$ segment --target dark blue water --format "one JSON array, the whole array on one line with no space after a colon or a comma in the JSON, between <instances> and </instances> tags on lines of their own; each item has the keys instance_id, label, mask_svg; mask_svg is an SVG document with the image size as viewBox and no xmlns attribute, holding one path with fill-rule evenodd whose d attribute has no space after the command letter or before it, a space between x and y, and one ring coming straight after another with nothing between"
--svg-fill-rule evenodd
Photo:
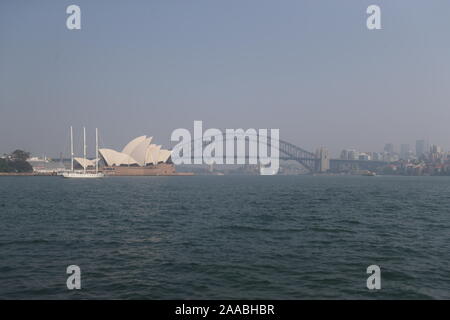
<instances>
[{"instance_id":1,"label":"dark blue water","mask_svg":"<svg viewBox=\"0 0 450 320\"><path fill-rule=\"evenodd\" d=\"M68 180L57 177L0 177L0 298L83 299L103 298L148 299L319 299L327 298L400 299L450 299L450 179L445 177L325 177L303 176L198 176L194 177L113 177L100 180ZM72 263L81 267L82 290L68 291L66 285L66 267ZM382 289L370 292L366 287L366 268L373 263L381 267Z\"/></svg>"}]
</instances>

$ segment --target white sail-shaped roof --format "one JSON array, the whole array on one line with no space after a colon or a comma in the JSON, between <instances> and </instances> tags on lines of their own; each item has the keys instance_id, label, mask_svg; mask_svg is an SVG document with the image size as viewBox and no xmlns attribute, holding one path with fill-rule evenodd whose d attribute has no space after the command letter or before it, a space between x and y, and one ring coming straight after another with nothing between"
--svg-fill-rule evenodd
<instances>
[{"instance_id":1,"label":"white sail-shaped roof","mask_svg":"<svg viewBox=\"0 0 450 320\"><path fill-rule=\"evenodd\" d=\"M160 151L158 159L158 162L166 162L171 155L171 152L172 151L163 149L161 150Z\"/></svg>"},{"instance_id":2,"label":"white sail-shaped roof","mask_svg":"<svg viewBox=\"0 0 450 320\"><path fill-rule=\"evenodd\" d=\"M91 160L83 158L78 157L74 157L74 160L78 163L84 168L92 167L96 165L95 164L96 160Z\"/></svg>"},{"instance_id":3,"label":"white sail-shaped roof","mask_svg":"<svg viewBox=\"0 0 450 320\"><path fill-rule=\"evenodd\" d=\"M161 146L159 145L152 144L148 147L146 155L146 164L157 164L158 162L159 153Z\"/></svg>"},{"instance_id":4,"label":"white sail-shaped roof","mask_svg":"<svg viewBox=\"0 0 450 320\"><path fill-rule=\"evenodd\" d=\"M155 149L154 147L152 154L153 162L154 165L158 164L158 161L161 148L161 145L157 145Z\"/></svg>"},{"instance_id":5,"label":"white sail-shaped roof","mask_svg":"<svg viewBox=\"0 0 450 320\"><path fill-rule=\"evenodd\" d=\"M151 138L145 138L142 142L135 146L130 155L133 159L135 159L140 166L145 166L146 162L146 153L151 141Z\"/></svg>"},{"instance_id":6,"label":"white sail-shaped roof","mask_svg":"<svg viewBox=\"0 0 450 320\"><path fill-rule=\"evenodd\" d=\"M118 152L112 149L99 149L99 151L108 166L132 165L138 164L138 162L130 156L129 155L124 153Z\"/></svg>"},{"instance_id":7,"label":"white sail-shaped roof","mask_svg":"<svg viewBox=\"0 0 450 320\"><path fill-rule=\"evenodd\" d=\"M153 159L152 155L153 151L152 150L157 146L153 144L150 144L148 148L147 147L146 156L146 164L149 164L153 163Z\"/></svg>"},{"instance_id":8,"label":"white sail-shaped roof","mask_svg":"<svg viewBox=\"0 0 450 320\"><path fill-rule=\"evenodd\" d=\"M131 141L123 148L122 152L131 156L132 153L136 147L140 144L145 141L146 137L145 135L136 138Z\"/></svg>"},{"instance_id":9,"label":"white sail-shaped roof","mask_svg":"<svg viewBox=\"0 0 450 320\"><path fill-rule=\"evenodd\" d=\"M169 158L171 154L170 150L161 149L161 145L151 144L153 137L141 136L132 140L124 147L122 152L119 152L112 149L108 149L104 148L99 150L100 153L108 166L135 165L144 166L148 164L157 164L161 162L166 162Z\"/></svg>"}]
</instances>

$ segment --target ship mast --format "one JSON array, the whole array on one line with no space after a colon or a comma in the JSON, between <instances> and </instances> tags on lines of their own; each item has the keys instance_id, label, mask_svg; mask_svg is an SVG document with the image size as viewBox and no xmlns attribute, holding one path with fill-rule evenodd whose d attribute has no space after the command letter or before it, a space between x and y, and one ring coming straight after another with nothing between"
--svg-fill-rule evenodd
<instances>
[{"instance_id":1,"label":"ship mast","mask_svg":"<svg viewBox=\"0 0 450 320\"><path fill-rule=\"evenodd\" d=\"M96 164L95 168L95 172L97 175L98 171L98 159L99 161L98 155L99 157L98 150L98 128L96 128L96 155L95 166Z\"/></svg>"},{"instance_id":2,"label":"ship mast","mask_svg":"<svg viewBox=\"0 0 450 320\"><path fill-rule=\"evenodd\" d=\"M74 169L74 160L73 143L73 129L71 125L70 130L71 146L71 170L73 173Z\"/></svg>"},{"instance_id":3,"label":"ship mast","mask_svg":"<svg viewBox=\"0 0 450 320\"><path fill-rule=\"evenodd\" d=\"M86 144L86 132L85 127L83 127L83 131L84 147L84 164L83 166L84 170L84 174L86 174L87 158L86 151L87 153Z\"/></svg>"}]
</instances>

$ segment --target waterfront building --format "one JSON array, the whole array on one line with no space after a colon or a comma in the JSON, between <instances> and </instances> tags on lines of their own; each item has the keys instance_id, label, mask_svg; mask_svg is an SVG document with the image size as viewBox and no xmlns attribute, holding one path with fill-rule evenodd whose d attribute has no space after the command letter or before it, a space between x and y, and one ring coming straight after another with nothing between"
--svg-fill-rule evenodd
<instances>
[{"instance_id":1,"label":"waterfront building","mask_svg":"<svg viewBox=\"0 0 450 320\"><path fill-rule=\"evenodd\" d=\"M112 175L171 175L176 174L174 166L171 160L171 151L169 150L162 149L160 145L151 144L153 138L144 135L136 138L129 142L121 151L105 148L99 149L100 157L105 165L102 169L105 174Z\"/></svg>"},{"instance_id":2,"label":"waterfront building","mask_svg":"<svg viewBox=\"0 0 450 320\"><path fill-rule=\"evenodd\" d=\"M340 157L343 160L358 160L358 157L359 153L354 149L346 149L342 150Z\"/></svg>"},{"instance_id":3,"label":"waterfront building","mask_svg":"<svg viewBox=\"0 0 450 320\"><path fill-rule=\"evenodd\" d=\"M367 153L360 153L358 157L358 160L367 161L371 160L371 156Z\"/></svg>"},{"instance_id":4,"label":"waterfront building","mask_svg":"<svg viewBox=\"0 0 450 320\"><path fill-rule=\"evenodd\" d=\"M382 161L383 159L383 154L379 152L372 152L371 155L371 159L375 161Z\"/></svg>"}]
</instances>

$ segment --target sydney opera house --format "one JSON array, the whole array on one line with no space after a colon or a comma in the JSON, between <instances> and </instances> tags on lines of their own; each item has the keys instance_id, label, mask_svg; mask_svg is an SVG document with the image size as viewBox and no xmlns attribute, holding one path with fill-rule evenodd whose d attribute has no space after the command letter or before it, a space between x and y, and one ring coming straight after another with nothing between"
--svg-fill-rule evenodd
<instances>
[{"instance_id":1,"label":"sydney opera house","mask_svg":"<svg viewBox=\"0 0 450 320\"><path fill-rule=\"evenodd\" d=\"M100 161L103 162L102 170L105 174L112 175L162 175L171 175L175 174L175 168L171 161L171 150L162 149L160 145L152 144L152 137L141 136L132 140L125 146L121 152L111 149L103 148L99 149ZM84 164L83 161L92 161L91 165L95 165L95 160L77 159L81 166L90 165L89 163Z\"/></svg>"}]
</instances>

